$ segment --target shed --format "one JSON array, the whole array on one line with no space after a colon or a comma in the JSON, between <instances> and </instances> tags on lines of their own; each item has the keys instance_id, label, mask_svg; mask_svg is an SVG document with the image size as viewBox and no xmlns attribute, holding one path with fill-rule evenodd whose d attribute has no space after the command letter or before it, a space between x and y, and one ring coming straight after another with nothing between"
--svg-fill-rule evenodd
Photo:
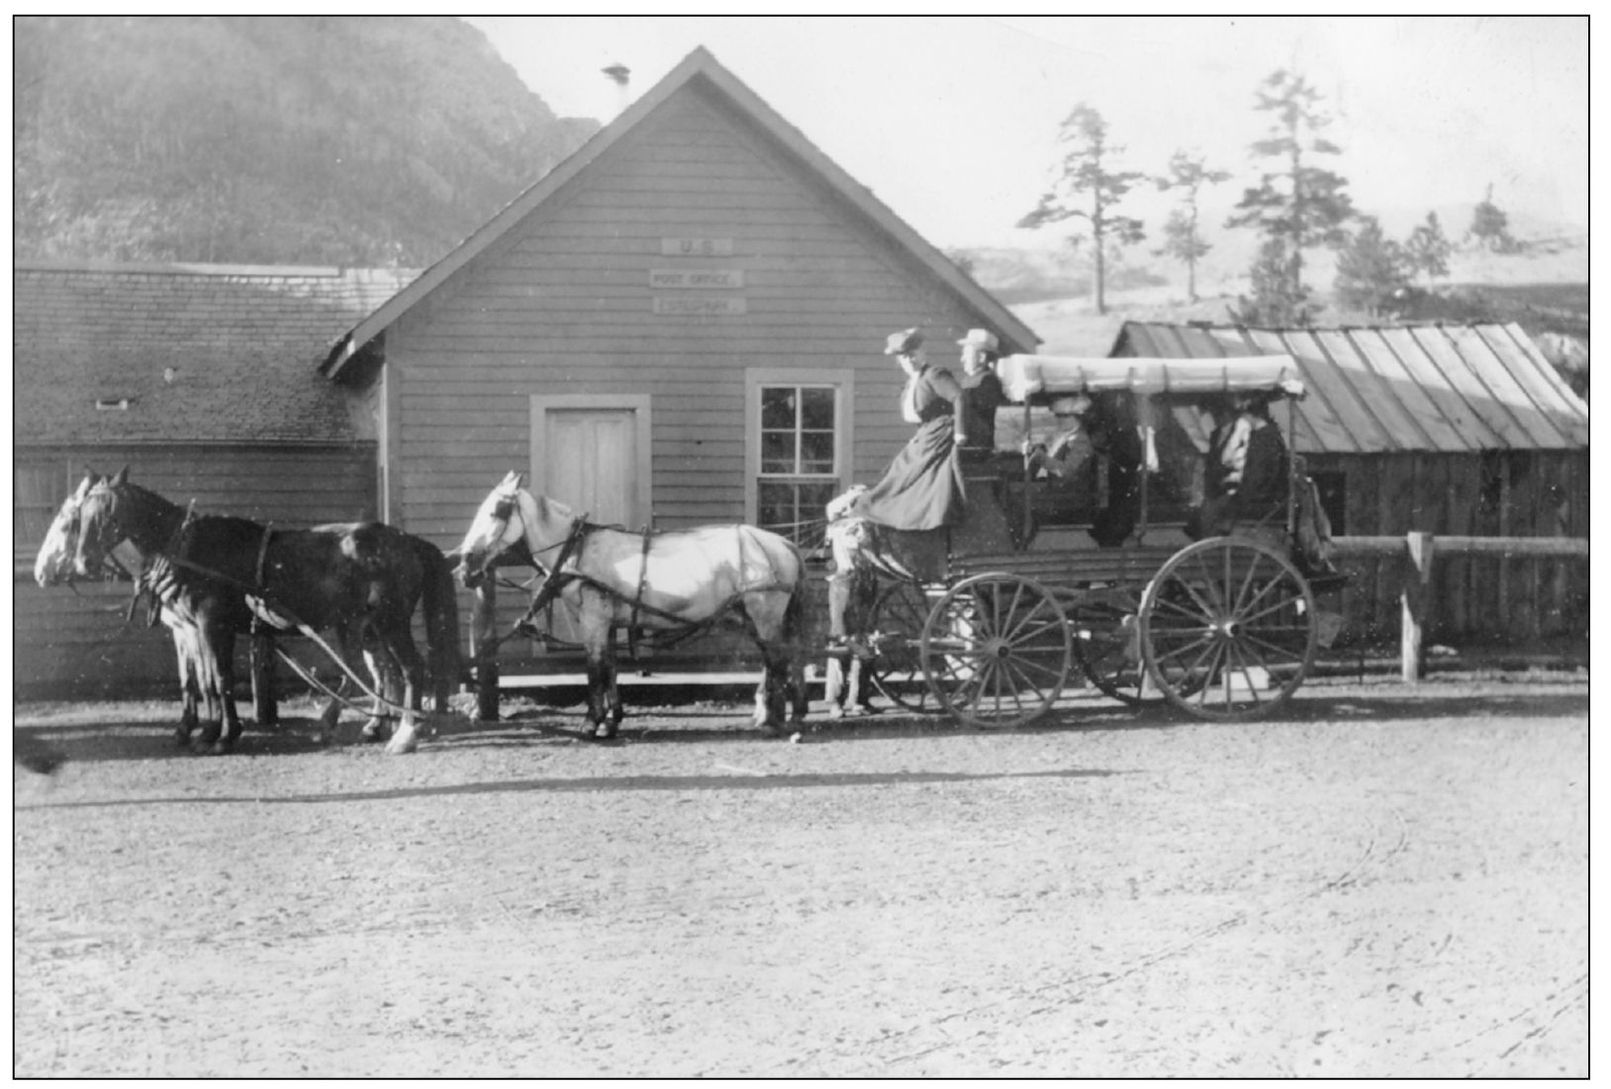
<instances>
[{"instance_id":1,"label":"shed","mask_svg":"<svg viewBox=\"0 0 1611 1089\"><path fill-rule=\"evenodd\" d=\"M896 405L903 374L882 351L887 333L915 325L925 330L935 362L950 363L955 340L973 326L993 329L1007 351L1033 351L1035 334L704 50L698 48L604 129L420 278L347 332L320 370L339 386L378 405L384 519L449 547L458 542L485 494L512 468L528 473L529 487L589 513L595 522L672 529L702 524L748 522L805 538L829 499L855 481L875 480L911 432ZM510 642L504 661L549 653ZM503 621L519 615L519 603L506 601Z\"/></svg>"},{"instance_id":2,"label":"shed","mask_svg":"<svg viewBox=\"0 0 1611 1089\"><path fill-rule=\"evenodd\" d=\"M1522 329L1514 324L1452 324L1290 329L1126 322L1110 354L1210 359L1259 353L1291 355L1309 391L1296 406L1289 443L1305 458L1337 535L1390 536L1416 531L1465 536L1589 536L1588 407L1567 386ZM1529 640L1587 633L1587 565L1580 560L1473 558L1440 560L1433 570L1440 610L1433 639ZM1400 575L1394 561L1350 559L1346 565L1355 577L1343 594L1350 633L1363 638L1397 639Z\"/></svg>"},{"instance_id":3,"label":"shed","mask_svg":"<svg viewBox=\"0 0 1611 1089\"><path fill-rule=\"evenodd\" d=\"M162 632L134 632L122 625L126 587L42 590L32 582L32 564L51 518L88 468L110 473L126 463L135 481L204 512L229 513L290 526L375 516L375 423L361 404L344 397L314 373L337 337L418 273L398 270L346 271L332 268L40 263L14 264L13 330L14 690L29 693L78 694L170 688L175 677L171 647Z\"/></svg>"}]
</instances>

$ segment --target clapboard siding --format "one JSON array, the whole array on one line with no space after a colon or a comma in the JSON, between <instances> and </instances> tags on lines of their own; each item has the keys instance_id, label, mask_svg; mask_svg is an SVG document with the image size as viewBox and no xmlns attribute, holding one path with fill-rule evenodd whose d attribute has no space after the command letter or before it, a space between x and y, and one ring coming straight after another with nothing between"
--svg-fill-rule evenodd
<instances>
[{"instance_id":1,"label":"clapboard siding","mask_svg":"<svg viewBox=\"0 0 1611 1089\"><path fill-rule=\"evenodd\" d=\"M510 467L523 468L529 458L530 394L650 394L654 523L681 525L744 518L743 372L751 366L861 370L854 413L857 479L874 476L910 431L895 411L900 372L878 353L885 332L916 323L955 336L977 320L956 303L937 313L935 292L882 240L867 231L755 131L710 101L691 94L649 120L596 164L585 185L541 208L486 260L474 266L417 321L406 319L388 336L387 363L399 373L404 521L414 527L463 526L465 515ZM698 294L743 296L748 313L718 319L670 318L652 313L653 297L674 292L650 287L650 270L672 267L742 269L744 287ZM661 254L660 239L685 235L733 238L734 255L689 261ZM684 154L690 140L707 154ZM477 482L470 497L460 489L466 480ZM668 148L674 168L660 168Z\"/></svg>"},{"instance_id":2,"label":"clapboard siding","mask_svg":"<svg viewBox=\"0 0 1611 1089\"><path fill-rule=\"evenodd\" d=\"M650 521L659 529L747 520L749 373L854 376L843 417L850 442L844 481L874 481L912 431L897 412L903 373L881 350L887 333L913 325L926 330L936 363L954 365L953 341L971 326L993 325L1011 350L1033 350L1033 335L700 50L587 145L349 335L328 371L358 394L378 382L376 371L341 370L358 355L383 367L393 520L448 547L458 542L479 503L505 473L531 465L532 397L598 398L601 405L649 403ZM729 289L655 286L650 273L665 269L737 271L739 283ZM676 316L656 313L656 297L742 300L742 313ZM730 254L667 255L665 239L722 239ZM728 640L699 641L676 655L727 661L736 648ZM506 668L518 670L534 649L518 639L505 647ZM499 622L510 623L525 605L504 594Z\"/></svg>"}]
</instances>

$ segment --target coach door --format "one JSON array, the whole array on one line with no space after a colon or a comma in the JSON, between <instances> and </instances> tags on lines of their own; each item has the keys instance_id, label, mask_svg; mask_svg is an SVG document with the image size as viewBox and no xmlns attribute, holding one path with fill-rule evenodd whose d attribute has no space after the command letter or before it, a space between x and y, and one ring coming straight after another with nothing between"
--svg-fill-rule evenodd
<instances>
[{"instance_id":1,"label":"coach door","mask_svg":"<svg viewBox=\"0 0 1611 1089\"><path fill-rule=\"evenodd\" d=\"M588 395L532 396L531 490L561 502L594 523L639 530L650 517L649 396L596 397ZM560 639L575 640L565 608L550 608L550 631Z\"/></svg>"}]
</instances>

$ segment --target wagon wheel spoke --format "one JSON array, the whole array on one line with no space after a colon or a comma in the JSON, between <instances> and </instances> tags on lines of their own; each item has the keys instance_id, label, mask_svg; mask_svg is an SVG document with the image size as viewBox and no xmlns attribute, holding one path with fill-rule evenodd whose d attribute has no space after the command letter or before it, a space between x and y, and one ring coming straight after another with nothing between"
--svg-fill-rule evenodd
<instances>
[{"instance_id":1,"label":"wagon wheel spoke","mask_svg":"<svg viewBox=\"0 0 1611 1089\"><path fill-rule=\"evenodd\" d=\"M1237 642L1230 642L1226 647L1228 659L1235 658L1234 670L1228 667L1226 671L1227 679L1234 674L1239 674L1243 677L1247 690L1255 705L1262 703L1254 677L1246 657ZM1231 692L1227 687L1227 702L1233 697Z\"/></svg>"},{"instance_id":2,"label":"wagon wheel spoke","mask_svg":"<svg viewBox=\"0 0 1611 1089\"><path fill-rule=\"evenodd\" d=\"M1280 590L1281 585L1280 581L1270 581L1252 599L1236 609L1232 614L1245 623L1273 613L1302 599L1301 592L1293 593L1289 591L1287 597L1254 611L1255 606Z\"/></svg>"},{"instance_id":3,"label":"wagon wheel spoke","mask_svg":"<svg viewBox=\"0 0 1611 1089\"><path fill-rule=\"evenodd\" d=\"M1214 615L1218 612L1217 603L1205 599L1195 586L1177 577L1167 585L1185 592L1198 607L1200 611L1199 615L1206 617ZM1160 597L1160 602L1168 602L1172 605L1176 604L1166 597ZM1181 612L1185 612L1184 608L1177 605ZM1206 585L1212 586L1212 582Z\"/></svg>"},{"instance_id":4,"label":"wagon wheel spoke","mask_svg":"<svg viewBox=\"0 0 1611 1089\"><path fill-rule=\"evenodd\" d=\"M1263 647L1273 654L1286 659L1301 658L1303 653L1300 649L1270 642L1252 633L1244 632L1242 639L1251 646ZM1261 659L1261 664L1266 660Z\"/></svg>"},{"instance_id":5,"label":"wagon wheel spoke","mask_svg":"<svg viewBox=\"0 0 1611 1089\"><path fill-rule=\"evenodd\" d=\"M1186 654L1195 648L1200 647L1211 648L1213 644L1212 636L1205 634L1182 644L1167 652L1161 652L1158 656L1159 665L1162 665ZM1201 657L1196 661L1200 662Z\"/></svg>"}]
</instances>

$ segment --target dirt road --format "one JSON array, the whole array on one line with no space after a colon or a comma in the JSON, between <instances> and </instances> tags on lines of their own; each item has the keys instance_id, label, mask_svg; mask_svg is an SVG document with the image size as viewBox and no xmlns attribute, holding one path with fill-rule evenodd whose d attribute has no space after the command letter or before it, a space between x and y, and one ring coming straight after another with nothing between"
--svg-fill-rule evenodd
<instances>
[{"instance_id":1,"label":"dirt road","mask_svg":"<svg viewBox=\"0 0 1611 1089\"><path fill-rule=\"evenodd\" d=\"M1401 685L1310 683L1280 721L1224 727L1077 698L1048 726L988 734L894 713L831 725L793 745L757 736L739 705L692 705L632 713L616 746L581 742L576 711L528 709L517 721L435 739L411 757L310 744L306 719L278 737L249 732L237 757L191 758L170 748L166 705L18 706L18 725L66 749L73 760L52 779L15 772L15 1074L20 1076L825 1075L1561 1076L1587 1074L1588 788L1586 675Z\"/></svg>"}]
</instances>

